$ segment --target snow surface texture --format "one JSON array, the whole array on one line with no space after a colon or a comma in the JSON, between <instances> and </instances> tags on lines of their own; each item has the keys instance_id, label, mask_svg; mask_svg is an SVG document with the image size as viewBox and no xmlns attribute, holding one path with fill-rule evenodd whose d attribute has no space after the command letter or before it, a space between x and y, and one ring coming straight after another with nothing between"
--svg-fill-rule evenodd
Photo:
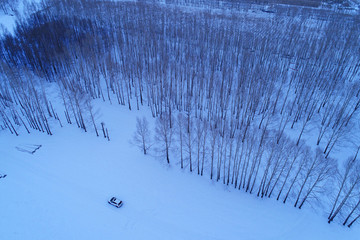
<instances>
[{"instance_id":1,"label":"snow surface texture","mask_svg":"<svg viewBox=\"0 0 360 240\"><path fill-rule=\"evenodd\" d=\"M15 12L9 8L8 9L7 13L4 13L0 8L0 34L4 34L4 30L10 34L14 34L15 26L16 28L16 21L20 20L19 19L19 18L26 17L26 14L24 14L24 5L27 4L33 3L37 4L40 3L40 0L21 0L17 2L17 4L12 3L14 8L16 12Z\"/></svg>"},{"instance_id":2,"label":"snow surface texture","mask_svg":"<svg viewBox=\"0 0 360 240\"><path fill-rule=\"evenodd\" d=\"M18 138L7 131L0 131L0 173L8 175L0 180L0 204L1 208L0 227L0 239L9 240L35 239L39 240L102 239L185 239L204 240L220 239L271 240L321 239L334 240L343 239L352 240L359 239L360 229L357 225L350 229L334 224L326 224L326 216L318 215L308 208L300 210L271 199L261 199L203 177L180 170L173 161L169 167L164 160L142 155L141 151L129 143L135 130L136 116L152 116L145 107L140 111L130 111L125 107L98 102L97 107L101 109L102 115L97 117L104 119L109 130L111 141L100 137L96 138L93 133L86 133L72 125L54 129L55 134L51 136L34 132L27 134L24 130ZM33 154L17 150L17 146L34 145L43 145ZM106 203L113 195L124 201L124 205L119 209Z\"/></svg>"},{"instance_id":3,"label":"snow surface texture","mask_svg":"<svg viewBox=\"0 0 360 240\"><path fill-rule=\"evenodd\" d=\"M14 31L16 17L14 16L9 15L5 15L5 14L1 12L0 15L0 24L6 29L10 32L13 33L13 29ZM1 34L1 30L0 32Z\"/></svg>"}]
</instances>

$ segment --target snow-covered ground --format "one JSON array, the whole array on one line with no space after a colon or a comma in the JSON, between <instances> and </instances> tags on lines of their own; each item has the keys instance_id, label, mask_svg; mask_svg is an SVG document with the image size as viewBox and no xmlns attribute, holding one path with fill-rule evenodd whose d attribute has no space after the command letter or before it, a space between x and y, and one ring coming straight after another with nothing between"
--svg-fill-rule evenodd
<instances>
[{"instance_id":1,"label":"snow-covered ground","mask_svg":"<svg viewBox=\"0 0 360 240\"><path fill-rule=\"evenodd\" d=\"M95 137L93 133L85 133L72 124L54 129L54 136L34 132L29 135L23 130L18 138L7 131L0 131L0 174L7 174L6 178L0 178L0 239L8 240L41 239L47 240L76 239L157 239L193 239L197 240L224 239L288 240L305 239L343 239L352 240L359 239L360 229L357 225L350 229L334 224L326 224L326 217L316 213L307 206L303 210L295 209L289 204L285 205L272 199L261 199L203 177L180 170L174 159L169 167L165 160L143 155L138 149L129 143L135 129L136 116L151 116L145 107L140 111L130 111L125 107L98 102L97 107L101 108L101 113L98 117L106 121L111 139L110 143L102 137ZM20 151L16 147L23 147L28 144L43 145L33 155ZM124 206L118 209L108 204L107 200L114 195L124 201Z\"/></svg>"},{"instance_id":2,"label":"snow-covered ground","mask_svg":"<svg viewBox=\"0 0 360 240\"><path fill-rule=\"evenodd\" d=\"M8 31L12 33L14 33L13 32L15 25L16 17L13 15L5 14L1 12L0 15L0 24ZM2 34L2 29L0 29L0 34Z\"/></svg>"},{"instance_id":3,"label":"snow-covered ground","mask_svg":"<svg viewBox=\"0 0 360 240\"><path fill-rule=\"evenodd\" d=\"M4 11L0 9L0 37L4 32L5 31L14 34L15 26L16 28L16 21L20 20L19 19L19 18L26 17L25 10L25 6L23 5L27 5L33 3L37 4L40 3L40 0L23 0L19 1L15 1L15 4L10 1L12 8L7 7L7 12L5 13Z\"/></svg>"}]
</instances>

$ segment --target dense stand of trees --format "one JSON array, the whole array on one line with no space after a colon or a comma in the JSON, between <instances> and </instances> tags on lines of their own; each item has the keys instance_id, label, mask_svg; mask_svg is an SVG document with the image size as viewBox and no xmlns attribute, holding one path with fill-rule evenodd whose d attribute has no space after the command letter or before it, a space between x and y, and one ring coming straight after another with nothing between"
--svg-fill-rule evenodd
<instances>
[{"instance_id":1,"label":"dense stand of trees","mask_svg":"<svg viewBox=\"0 0 360 240\"><path fill-rule=\"evenodd\" d=\"M357 144L351 134L358 126L358 109L360 105L360 91L359 76L360 62L359 45L360 17L331 12L325 17L315 10L292 7L276 14L265 13L254 7L240 5L232 11L221 11L222 4L215 10L178 7L171 0L169 5L145 2L109 2L62 0L42 2L41 10L20 21L13 35L6 35L1 38L0 127L18 135L20 125L30 133L33 129L51 134L54 122L74 124L85 131L92 131L111 140L104 123L98 124L92 98L128 106L131 111L147 104L156 120L155 128L156 148L168 163L179 162L181 167L261 197L273 197L284 202L292 201L295 207L301 208L308 203L321 203L330 205L329 222L337 218L349 227L360 218L360 185L357 153L346 162L345 166L337 167L337 162L331 155L340 144ZM135 141L146 155L151 145L147 121L138 119ZM64 109L55 109L53 102L59 95ZM315 141L306 141L310 136L315 136Z\"/></svg>"}]
</instances>

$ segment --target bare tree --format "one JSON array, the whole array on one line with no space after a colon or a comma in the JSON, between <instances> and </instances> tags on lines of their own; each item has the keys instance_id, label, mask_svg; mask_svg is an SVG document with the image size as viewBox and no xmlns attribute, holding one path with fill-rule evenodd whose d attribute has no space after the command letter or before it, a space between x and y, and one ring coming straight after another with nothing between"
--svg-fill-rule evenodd
<instances>
[{"instance_id":1,"label":"bare tree","mask_svg":"<svg viewBox=\"0 0 360 240\"><path fill-rule=\"evenodd\" d=\"M360 198L358 194L357 199L358 199L356 203L352 208L350 212L348 213L346 218L345 219L343 223L343 225L346 225L349 220L355 212L357 210L359 210L360 202ZM357 221L359 218L360 214L357 215L357 216L353 218L353 219L348 225L348 227L351 227L353 223Z\"/></svg>"},{"instance_id":2,"label":"bare tree","mask_svg":"<svg viewBox=\"0 0 360 240\"><path fill-rule=\"evenodd\" d=\"M211 156L210 173L210 179L212 179L214 174L214 164L215 156L216 152L215 152L218 139L218 133L217 129L212 128L210 129L211 137Z\"/></svg>"},{"instance_id":3,"label":"bare tree","mask_svg":"<svg viewBox=\"0 0 360 240\"><path fill-rule=\"evenodd\" d=\"M170 149L173 138L173 128L170 128L169 116L165 113L164 113L156 120L155 135L155 139L158 143L160 152L165 153L166 159L168 164L170 164Z\"/></svg>"},{"instance_id":4,"label":"bare tree","mask_svg":"<svg viewBox=\"0 0 360 240\"><path fill-rule=\"evenodd\" d=\"M317 193L321 193L325 192L323 191L327 183L327 180L330 180L333 176L336 171L336 164L335 159L331 158L327 158L326 160L324 156L319 156L319 166L317 166L317 171L314 176L313 180L309 183L311 184L305 194L299 206L300 210L304 204L309 198L310 194L311 195L315 198L320 199L318 198L317 197Z\"/></svg>"},{"instance_id":5,"label":"bare tree","mask_svg":"<svg viewBox=\"0 0 360 240\"><path fill-rule=\"evenodd\" d=\"M305 202L308 198L310 194L314 192L315 188L322 184L326 180L333 175L334 171L336 167L334 159L327 159L322 154L320 149L316 149L316 155L311 158L308 166L307 167L306 172L303 178L300 186L300 190L298 191L297 198L295 202L294 207L296 207L299 202L300 198L302 195L303 190L305 190L305 193L298 208L301 208ZM308 184L307 191L305 189Z\"/></svg>"},{"instance_id":6,"label":"bare tree","mask_svg":"<svg viewBox=\"0 0 360 240\"><path fill-rule=\"evenodd\" d=\"M277 196L277 200L279 200L280 197L284 188L286 185L292 171L293 170L297 160L298 160L300 154L302 149L303 144L299 144L301 145L295 146L292 147L297 149L293 150L295 149L289 149L289 158L291 158L291 162L289 166L286 168L281 169L284 171L286 170L286 175L284 179L281 187Z\"/></svg>"},{"instance_id":7,"label":"bare tree","mask_svg":"<svg viewBox=\"0 0 360 240\"><path fill-rule=\"evenodd\" d=\"M152 144L151 143L150 133L149 126L147 119L144 117L140 119L141 118L137 117L136 122L136 130L133 137L134 141L135 144L143 151L144 155L146 155Z\"/></svg>"},{"instance_id":8,"label":"bare tree","mask_svg":"<svg viewBox=\"0 0 360 240\"><path fill-rule=\"evenodd\" d=\"M358 150L355 156L353 157L348 158L344 165L344 171L342 172L338 171L337 176L339 180L339 189L336 196L334 201L332 205L332 208L328 217L329 220L333 214L339 200L349 179L355 165L358 152L359 152L359 147Z\"/></svg>"},{"instance_id":9,"label":"bare tree","mask_svg":"<svg viewBox=\"0 0 360 240\"><path fill-rule=\"evenodd\" d=\"M188 155L189 165L189 169L191 173L193 170L193 145L194 141L193 130L193 121L190 116L190 114L187 114L186 127L185 135L186 139L185 143L186 149L186 151Z\"/></svg>"},{"instance_id":10,"label":"bare tree","mask_svg":"<svg viewBox=\"0 0 360 240\"><path fill-rule=\"evenodd\" d=\"M296 172L290 183L290 185L284 198L283 203L286 203L287 200L292 190L293 190L294 184L298 182L299 181L299 177L304 170L306 165L308 164L311 153L310 149L309 148L305 148L300 160L299 161Z\"/></svg>"},{"instance_id":11,"label":"bare tree","mask_svg":"<svg viewBox=\"0 0 360 240\"><path fill-rule=\"evenodd\" d=\"M184 149L184 118L182 114L180 112L177 117L177 128L176 128L178 136L178 139L180 147L180 156L181 168L185 167L184 166L183 147Z\"/></svg>"},{"instance_id":12,"label":"bare tree","mask_svg":"<svg viewBox=\"0 0 360 240\"><path fill-rule=\"evenodd\" d=\"M360 162L356 161L359 148L355 156L349 159L346 165L345 173L343 179L342 183L341 183L339 192L335 202L333 206L333 209L330 214L328 218L328 223L331 223L334 219L340 212L345 205L348 200L353 192L360 183ZM344 226L350 217L352 213L353 212L351 212L345 221ZM341 201L338 205L336 204L339 199L341 195Z\"/></svg>"}]
</instances>

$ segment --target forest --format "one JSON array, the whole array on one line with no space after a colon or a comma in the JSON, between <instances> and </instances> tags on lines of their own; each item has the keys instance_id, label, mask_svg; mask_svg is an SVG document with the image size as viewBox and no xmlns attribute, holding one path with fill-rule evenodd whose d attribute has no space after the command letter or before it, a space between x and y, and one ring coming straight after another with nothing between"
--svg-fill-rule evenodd
<instances>
[{"instance_id":1,"label":"forest","mask_svg":"<svg viewBox=\"0 0 360 240\"><path fill-rule=\"evenodd\" d=\"M287 0L264 9L265 1L197 1L185 0L147 1L46 0L27 6L26 16L18 21L13 34L6 32L0 37L0 131L8 131L16 135L39 131L52 136L54 125L74 124L85 131L111 140L111 133L104 122L98 122L96 105L92 101L98 99L113 104L125 105L129 110L138 110L143 106L148 107L156 120L153 130L146 118L138 119L134 140L144 154L154 153L168 163L262 198L272 198L301 209L306 206L320 209L327 214L329 223L334 221L349 227L360 220L360 141L359 137L360 79L360 15L318 7L322 1L300 1L299 5L285 5Z\"/></svg>"}]
</instances>

